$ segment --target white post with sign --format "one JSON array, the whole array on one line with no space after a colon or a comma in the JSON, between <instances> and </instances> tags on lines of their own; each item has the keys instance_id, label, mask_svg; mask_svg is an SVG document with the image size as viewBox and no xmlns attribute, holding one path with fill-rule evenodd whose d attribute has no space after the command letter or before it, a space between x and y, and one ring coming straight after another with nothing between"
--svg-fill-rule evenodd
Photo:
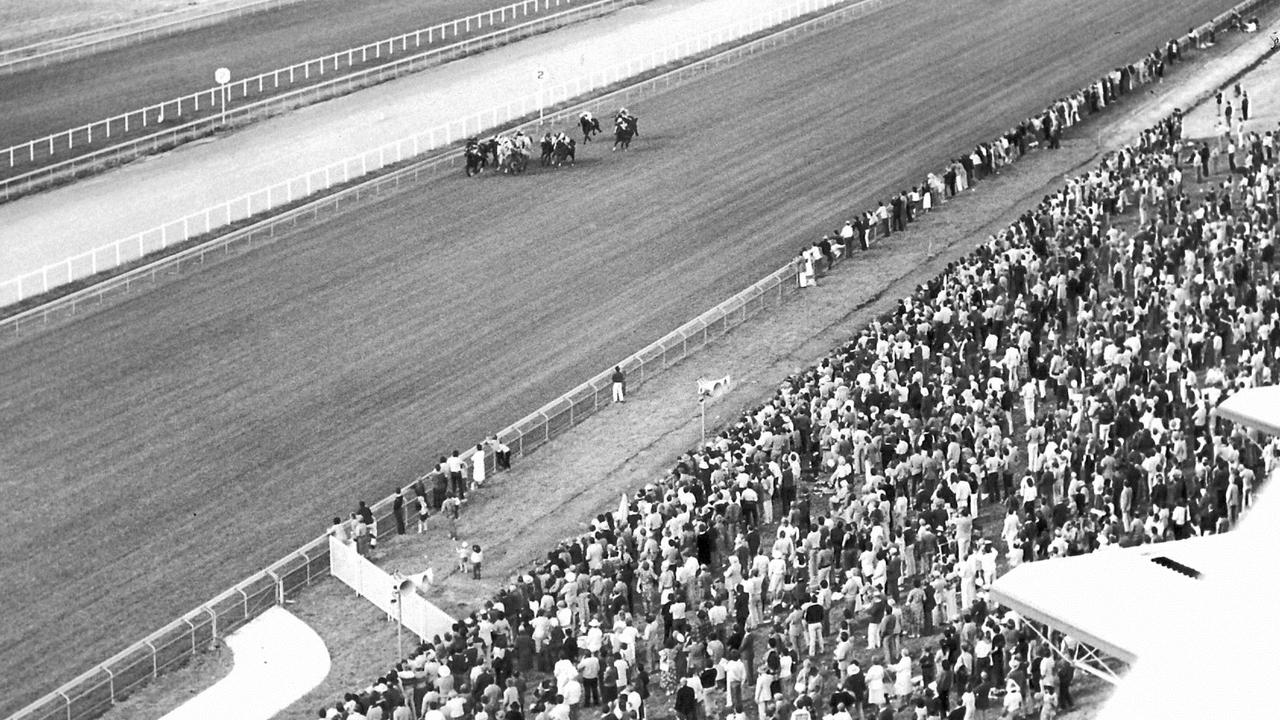
<instances>
[{"instance_id":1,"label":"white post with sign","mask_svg":"<svg viewBox=\"0 0 1280 720\"><path fill-rule=\"evenodd\" d=\"M225 67L220 67L215 70L214 76L215 80L221 87L221 113L220 124L225 126L226 122L226 106L228 90L228 84L231 79L231 71Z\"/></svg>"},{"instance_id":2,"label":"white post with sign","mask_svg":"<svg viewBox=\"0 0 1280 720\"><path fill-rule=\"evenodd\" d=\"M535 81L538 85L539 124L544 122L546 95L545 97L545 87L550 78L549 72L542 66L537 66L534 71L535 77Z\"/></svg>"}]
</instances>

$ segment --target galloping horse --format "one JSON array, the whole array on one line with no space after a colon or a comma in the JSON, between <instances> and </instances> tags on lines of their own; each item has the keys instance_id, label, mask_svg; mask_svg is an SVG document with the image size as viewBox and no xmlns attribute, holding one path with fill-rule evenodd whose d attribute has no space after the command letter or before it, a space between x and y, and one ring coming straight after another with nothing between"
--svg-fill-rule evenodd
<instances>
[{"instance_id":1,"label":"galloping horse","mask_svg":"<svg viewBox=\"0 0 1280 720\"><path fill-rule=\"evenodd\" d=\"M473 138L467 142L465 150L466 170L467 178L482 172L486 164L485 152L481 148L480 143Z\"/></svg>"},{"instance_id":2,"label":"galloping horse","mask_svg":"<svg viewBox=\"0 0 1280 720\"><path fill-rule=\"evenodd\" d=\"M632 139L638 135L638 118L624 113L621 113L615 120L615 142L612 150L617 150L620 146L623 151L628 149Z\"/></svg>"},{"instance_id":3,"label":"galloping horse","mask_svg":"<svg viewBox=\"0 0 1280 720\"><path fill-rule=\"evenodd\" d=\"M478 147L481 158L481 169L491 166L497 167L498 163L498 151L500 142L498 136L490 136L489 138L478 143Z\"/></svg>"},{"instance_id":4,"label":"galloping horse","mask_svg":"<svg viewBox=\"0 0 1280 720\"><path fill-rule=\"evenodd\" d=\"M555 140L553 150L553 163L556 167L560 167L567 161L570 166L575 165L575 159L576 141L568 136L564 133L560 133Z\"/></svg>"},{"instance_id":5,"label":"galloping horse","mask_svg":"<svg viewBox=\"0 0 1280 720\"><path fill-rule=\"evenodd\" d=\"M555 142L550 132L546 132L541 141L541 150L540 165L547 166L552 163L552 158L555 146Z\"/></svg>"},{"instance_id":6,"label":"galloping horse","mask_svg":"<svg viewBox=\"0 0 1280 720\"><path fill-rule=\"evenodd\" d=\"M579 125L583 133L584 142L590 142L593 135L601 131L599 120L593 116L590 112L582 112L579 118Z\"/></svg>"},{"instance_id":7,"label":"galloping horse","mask_svg":"<svg viewBox=\"0 0 1280 720\"><path fill-rule=\"evenodd\" d=\"M502 135L497 141L497 147L496 154L497 158L496 165L497 169L505 173L510 173L511 158L513 146L511 139Z\"/></svg>"},{"instance_id":8,"label":"galloping horse","mask_svg":"<svg viewBox=\"0 0 1280 720\"><path fill-rule=\"evenodd\" d=\"M528 160L533 143L531 138L526 135L521 131L517 131L516 135L508 141L508 148L507 163L504 168L507 173L518 174L523 173L527 168Z\"/></svg>"}]
</instances>

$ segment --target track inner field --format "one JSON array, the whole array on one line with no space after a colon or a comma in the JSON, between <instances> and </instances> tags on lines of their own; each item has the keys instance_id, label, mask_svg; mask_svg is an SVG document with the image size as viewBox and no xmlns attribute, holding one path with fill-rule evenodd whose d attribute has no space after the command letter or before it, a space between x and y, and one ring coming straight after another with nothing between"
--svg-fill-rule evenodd
<instances>
[{"instance_id":1,"label":"track inner field","mask_svg":"<svg viewBox=\"0 0 1280 720\"><path fill-rule=\"evenodd\" d=\"M49 689L72 661L82 670L312 537L338 509L381 496L440 454L504 425L777 267L824 227L932 170L950 153L1001 131L1048 101L1231 5L1229 0L1194 0L1175 18L1158 2L907 2L638 104L643 135L626 155L610 154L603 143L585 146L578 168L519 177L445 178L107 309L47 335L0 351L0 491L7 500L0 515L0 593L7 622L0 628L0 669L10 703Z\"/></svg>"},{"instance_id":2,"label":"track inner field","mask_svg":"<svg viewBox=\"0 0 1280 720\"><path fill-rule=\"evenodd\" d=\"M240 79L509 4L511 0L310 0L278 9L22 73L0 77L0 148L25 142L216 86L212 76L217 67L229 67L235 79ZM396 57L409 54L397 50Z\"/></svg>"}]
</instances>

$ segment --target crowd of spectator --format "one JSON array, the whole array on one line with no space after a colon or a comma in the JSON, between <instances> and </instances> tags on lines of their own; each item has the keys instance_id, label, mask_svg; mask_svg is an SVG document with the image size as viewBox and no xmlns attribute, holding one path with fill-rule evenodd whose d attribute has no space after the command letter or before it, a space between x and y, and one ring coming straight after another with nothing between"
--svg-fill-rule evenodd
<instances>
[{"instance_id":1,"label":"crowd of spectator","mask_svg":"<svg viewBox=\"0 0 1280 720\"><path fill-rule=\"evenodd\" d=\"M566 541L445 635L424 644L371 687L319 712L320 717L446 720L639 720L669 710L682 720L913 718L1051 717L1072 706L1075 668L1017 617L992 605L985 590L1005 566L1228 530L1280 462L1280 450L1211 417L1216 402L1236 389L1272 383L1280 372L1280 270L1274 258L1278 172L1270 145L1251 144L1246 160L1202 190L1185 181L1180 168L1198 162L1200 145L1184 140L1177 113L1057 192L913 293L814 367L787 378L770 400L679 459L669 474L638 492L625 513L600 515L587 534ZM1024 151L1029 136L1055 146L1057 133L1137 82L1162 74L1166 52L1075 94L902 197L905 209L936 202ZM869 238L866 216L818 244L813 263ZM898 230L895 205L874 220ZM1136 222L1119 220L1132 207Z\"/></svg>"}]
</instances>

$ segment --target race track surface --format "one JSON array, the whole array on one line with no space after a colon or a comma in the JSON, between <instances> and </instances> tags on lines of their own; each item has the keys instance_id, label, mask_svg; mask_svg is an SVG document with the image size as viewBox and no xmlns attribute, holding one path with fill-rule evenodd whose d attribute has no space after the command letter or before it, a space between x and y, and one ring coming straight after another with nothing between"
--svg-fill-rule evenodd
<instances>
[{"instance_id":1,"label":"race track surface","mask_svg":"<svg viewBox=\"0 0 1280 720\"><path fill-rule=\"evenodd\" d=\"M509 4L511 0L310 0L208 27L9 76L0 77L0 147L8 147L215 86L213 71L226 66L240 79Z\"/></svg>"},{"instance_id":2,"label":"race track surface","mask_svg":"<svg viewBox=\"0 0 1280 720\"><path fill-rule=\"evenodd\" d=\"M581 148L579 167L518 177L444 178L85 317L66 327L0 351L0 491L7 500L0 512L0 590L7 622L0 626L0 669L7 706L33 697L190 608L322 531L330 517L413 477L438 455L505 425L774 269L820 232L937 167L950 154L1002 131L1044 104L1227 8L1232 0L1186 0L1177 14L1157 0L908 1L635 105L643 135L628 154L610 154L603 142Z\"/></svg>"}]
</instances>

